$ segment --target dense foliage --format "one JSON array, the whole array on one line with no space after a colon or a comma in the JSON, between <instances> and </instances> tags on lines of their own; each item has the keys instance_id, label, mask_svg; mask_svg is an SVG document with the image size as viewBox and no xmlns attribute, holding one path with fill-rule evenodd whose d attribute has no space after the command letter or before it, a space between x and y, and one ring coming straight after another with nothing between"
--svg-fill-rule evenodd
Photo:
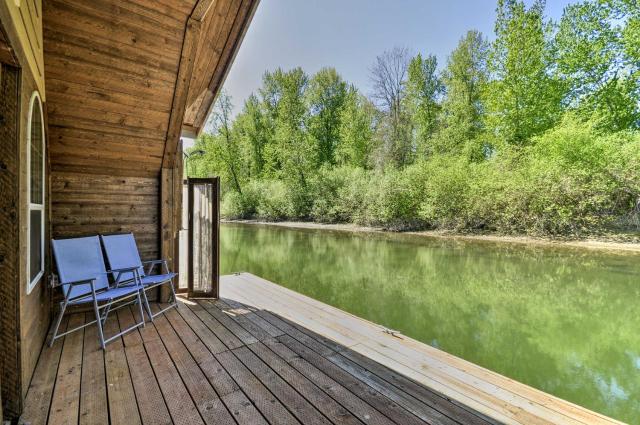
<instances>
[{"instance_id":1,"label":"dense foliage","mask_svg":"<svg viewBox=\"0 0 640 425\"><path fill-rule=\"evenodd\" d=\"M491 42L477 31L468 31L440 70L434 55L412 54L398 47L377 57L371 69L372 92L368 97L342 79L335 69L325 68L310 77L300 68L265 73L261 89L247 100L242 111L233 119L231 100L223 92L217 101L211 121L212 132L198 138L192 152L205 151L202 156L190 155L186 170L192 175L221 175L224 186L223 213L228 218L294 219L379 225L391 228L445 228L543 234L581 234L609 229L637 229L640 201L640 11L633 0L587 0L568 6L559 22L546 21L543 0L537 0L528 9L522 0L498 0L495 36Z\"/></svg>"}]
</instances>

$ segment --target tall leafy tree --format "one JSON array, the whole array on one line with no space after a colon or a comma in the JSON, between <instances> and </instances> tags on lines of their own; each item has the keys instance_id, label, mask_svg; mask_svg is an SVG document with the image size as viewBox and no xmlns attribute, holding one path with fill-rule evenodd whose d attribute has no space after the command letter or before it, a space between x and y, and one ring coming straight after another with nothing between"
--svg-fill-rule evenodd
<instances>
[{"instance_id":1,"label":"tall leafy tree","mask_svg":"<svg viewBox=\"0 0 640 425\"><path fill-rule=\"evenodd\" d=\"M532 137L548 129L559 119L560 113L561 87L551 74L553 63L549 41L551 27L544 22L544 0L535 0L530 8L526 8L523 0L498 0L497 17L495 27L496 39L492 47L489 63L492 79L487 91L487 124L498 140L517 145L525 144Z\"/></svg>"},{"instance_id":2,"label":"tall leafy tree","mask_svg":"<svg viewBox=\"0 0 640 425\"><path fill-rule=\"evenodd\" d=\"M273 166L277 166L276 176L286 181L299 193L306 188L309 175L317 161L315 147L307 135L305 124L307 117L307 108L305 100L305 93L307 89L309 80L305 72L299 67L286 72L279 69L272 73L267 73L264 78L265 86L262 91L269 113L272 117L274 128L274 139L272 149L266 153L270 156L268 160Z\"/></svg>"},{"instance_id":3,"label":"tall leafy tree","mask_svg":"<svg viewBox=\"0 0 640 425\"><path fill-rule=\"evenodd\" d=\"M589 0L566 7L554 42L558 53L557 73L567 83L568 89L565 101L568 107L579 111L589 116L594 114L600 117L602 126L614 130L620 130L633 125L637 126L640 118L637 99L640 63L638 25L638 5L632 6L634 2L623 0Z\"/></svg>"},{"instance_id":4,"label":"tall leafy tree","mask_svg":"<svg viewBox=\"0 0 640 425\"><path fill-rule=\"evenodd\" d=\"M339 130L341 142L336 151L336 158L338 163L344 165L349 165L366 169L371 167L371 155L373 151L375 125L377 112L376 107L353 86L348 89L345 99L344 106L341 113L340 128Z\"/></svg>"},{"instance_id":5,"label":"tall leafy tree","mask_svg":"<svg viewBox=\"0 0 640 425\"><path fill-rule=\"evenodd\" d=\"M417 54L410 62L408 68L408 75L406 85L406 98L415 128L416 138L416 147L418 152L424 156L431 150L428 144L436 129L439 110L438 100L443 91L443 85L438 75L437 68L437 60L435 56L429 55L423 58L421 54Z\"/></svg>"},{"instance_id":6,"label":"tall leafy tree","mask_svg":"<svg viewBox=\"0 0 640 425\"><path fill-rule=\"evenodd\" d=\"M482 98L488 79L487 61L489 45L480 32L472 30L463 37L449 57L447 64L442 76L446 94L442 104L441 129L435 141L435 148L437 152L442 153L460 152L477 138L482 130L484 107Z\"/></svg>"},{"instance_id":7,"label":"tall leafy tree","mask_svg":"<svg viewBox=\"0 0 640 425\"><path fill-rule=\"evenodd\" d=\"M335 164L335 149L340 143L340 130L341 114L347 93L347 85L334 68L323 68L310 79L306 94L308 109L307 127L309 136L316 145L317 155L318 164Z\"/></svg>"},{"instance_id":8,"label":"tall leafy tree","mask_svg":"<svg viewBox=\"0 0 640 425\"><path fill-rule=\"evenodd\" d=\"M268 121L268 119L257 96L253 93L245 102L243 110L235 119L234 126L249 163L248 166L249 177L257 177L261 175L265 166L265 149L269 144L273 137Z\"/></svg>"}]
</instances>

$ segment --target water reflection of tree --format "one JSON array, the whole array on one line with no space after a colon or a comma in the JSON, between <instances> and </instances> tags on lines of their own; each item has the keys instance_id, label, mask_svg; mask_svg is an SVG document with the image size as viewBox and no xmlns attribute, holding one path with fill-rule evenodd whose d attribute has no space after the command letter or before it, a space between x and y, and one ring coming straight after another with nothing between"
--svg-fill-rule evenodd
<instances>
[{"instance_id":1,"label":"water reflection of tree","mask_svg":"<svg viewBox=\"0 0 640 425\"><path fill-rule=\"evenodd\" d=\"M248 271L330 304L428 343L437 340L441 349L538 388L612 416L627 420L639 416L640 382L637 378L640 353L640 336L635 325L640 314L640 287L637 283L640 267L628 257L597 254L591 251L517 247L386 235L358 235L336 232L300 231L276 227L225 226L222 234L223 272Z\"/></svg>"}]
</instances>

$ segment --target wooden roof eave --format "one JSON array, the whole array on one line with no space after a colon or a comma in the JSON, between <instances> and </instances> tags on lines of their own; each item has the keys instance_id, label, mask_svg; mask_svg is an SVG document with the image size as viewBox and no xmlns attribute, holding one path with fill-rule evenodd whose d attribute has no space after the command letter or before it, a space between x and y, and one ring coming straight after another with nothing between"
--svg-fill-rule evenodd
<instances>
[{"instance_id":1,"label":"wooden roof eave","mask_svg":"<svg viewBox=\"0 0 640 425\"><path fill-rule=\"evenodd\" d=\"M187 110L191 86L194 74L194 67L199 55L210 55L214 53L207 51L199 52L198 45L201 37L206 36L202 31L202 24L208 13L212 11L213 0L198 0L187 22L183 43L179 68L173 98L163 156L162 168L172 168L175 164L179 139L183 131L196 137L201 132L216 96L227 74L258 4L260 0L239 0L247 11L241 16L236 16L234 23L227 37L227 42L218 64L212 69L206 69L209 84L205 96L198 98L202 101L198 107L197 120L193 123L185 121L185 114Z\"/></svg>"},{"instance_id":2,"label":"wooden roof eave","mask_svg":"<svg viewBox=\"0 0 640 425\"><path fill-rule=\"evenodd\" d=\"M213 108L215 100L226 79L230 69L234 61L258 6L260 0L244 0L237 17L231 29L228 39L221 56L218 66L206 70L209 74L207 78L209 82L204 93L196 98L194 104L188 106L188 108L195 108L196 112L192 122L183 122L183 130L197 137L203 131L207 118L210 114Z\"/></svg>"}]
</instances>

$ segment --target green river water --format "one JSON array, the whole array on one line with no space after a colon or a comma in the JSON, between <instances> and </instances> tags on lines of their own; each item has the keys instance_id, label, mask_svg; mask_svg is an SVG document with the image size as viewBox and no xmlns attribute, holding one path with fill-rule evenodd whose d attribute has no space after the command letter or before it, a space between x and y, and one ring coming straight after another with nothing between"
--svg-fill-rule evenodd
<instances>
[{"instance_id":1,"label":"green river water","mask_svg":"<svg viewBox=\"0 0 640 425\"><path fill-rule=\"evenodd\" d=\"M221 265L223 274L240 271L249 272L389 328L544 391L623 421L640 424L640 255L616 254L587 250L439 239L399 234L355 233L324 230L300 230L258 225L222 224L221 229Z\"/></svg>"}]
</instances>

